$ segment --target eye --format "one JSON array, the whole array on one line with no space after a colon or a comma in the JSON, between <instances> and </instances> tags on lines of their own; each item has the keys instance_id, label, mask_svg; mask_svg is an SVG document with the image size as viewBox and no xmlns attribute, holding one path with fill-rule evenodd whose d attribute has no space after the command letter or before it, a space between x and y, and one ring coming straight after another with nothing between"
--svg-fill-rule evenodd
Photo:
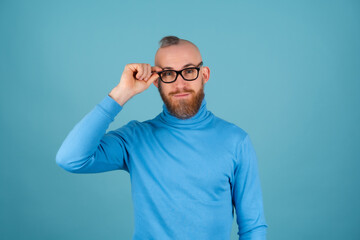
<instances>
[{"instance_id":1,"label":"eye","mask_svg":"<svg viewBox=\"0 0 360 240\"><path fill-rule=\"evenodd\" d=\"M173 80L176 76L176 72L172 71L165 71L161 73L161 76L162 80L169 81Z\"/></svg>"},{"instance_id":2,"label":"eye","mask_svg":"<svg viewBox=\"0 0 360 240\"><path fill-rule=\"evenodd\" d=\"M194 72L194 69L186 69L185 72L186 74L190 74Z\"/></svg>"},{"instance_id":3,"label":"eye","mask_svg":"<svg viewBox=\"0 0 360 240\"><path fill-rule=\"evenodd\" d=\"M166 77L167 76L172 76L173 74L173 72L171 71L166 71L161 74Z\"/></svg>"}]
</instances>

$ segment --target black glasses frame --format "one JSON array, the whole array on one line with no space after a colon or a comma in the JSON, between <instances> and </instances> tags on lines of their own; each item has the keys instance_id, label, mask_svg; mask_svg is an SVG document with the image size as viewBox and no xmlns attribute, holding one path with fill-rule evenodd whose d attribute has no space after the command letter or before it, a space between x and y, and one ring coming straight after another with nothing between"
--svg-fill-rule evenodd
<instances>
[{"instance_id":1,"label":"black glasses frame","mask_svg":"<svg viewBox=\"0 0 360 240\"><path fill-rule=\"evenodd\" d=\"M178 75L182 75L181 76L185 81L193 81L197 79L199 75L200 69L203 64L203 62L199 62L201 63L196 66L198 67L191 67L185 68L181 70L178 71L174 70L166 70L158 72L157 72L161 81L164 83L172 83L176 81L178 76ZM163 72L168 72L166 71L171 71L176 73L176 76L174 80L169 82L164 82L166 81L162 80L161 75ZM186 79L182 74L182 71L186 70L190 70L188 69L195 69L197 70L197 74L196 78L192 79Z\"/></svg>"}]
</instances>

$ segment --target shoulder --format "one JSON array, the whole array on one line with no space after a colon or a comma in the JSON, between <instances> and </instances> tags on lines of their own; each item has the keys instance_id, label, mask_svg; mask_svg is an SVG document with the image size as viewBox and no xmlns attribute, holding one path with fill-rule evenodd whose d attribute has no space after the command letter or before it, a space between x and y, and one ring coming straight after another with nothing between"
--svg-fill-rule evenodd
<instances>
[{"instance_id":1,"label":"shoulder","mask_svg":"<svg viewBox=\"0 0 360 240\"><path fill-rule=\"evenodd\" d=\"M128 123L117 129L112 131L113 132L123 135L131 136L135 136L140 135L152 130L154 127L153 121L152 120L140 121L136 120L132 120L128 122Z\"/></svg>"},{"instance_id":2,"label":"shoulder","mask_svg":"<svg viewBox=\"0 0 360 240\"><path fill-rule=\"evenodd\" d=\"M248 135L248 133L242 128L233 123L232 123L214 115L214 126L217 128L228 137L235 141L236 142L242 142Z\"/></svg>"}]
</instances>

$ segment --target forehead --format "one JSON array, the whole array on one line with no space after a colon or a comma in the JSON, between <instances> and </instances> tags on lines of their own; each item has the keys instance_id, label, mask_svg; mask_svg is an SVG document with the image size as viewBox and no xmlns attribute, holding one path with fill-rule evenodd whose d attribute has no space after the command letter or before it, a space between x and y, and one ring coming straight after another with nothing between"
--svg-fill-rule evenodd
<instances>
[{"instance_id":1,"label":"forehead","mask_svg":"<svg viewBox=\"0 0 360 240\"><path fill-rule=\"evenodd\" d=\"M166 67L170 67L176 69L180 69L185 65L190 63L195 65L199 64L202 60L201 55L197 47L189 43L182 43L166 47L163 48L159 48L155 56L155 65L159 66L163 68Z\"/></svg>"}]
</instances>

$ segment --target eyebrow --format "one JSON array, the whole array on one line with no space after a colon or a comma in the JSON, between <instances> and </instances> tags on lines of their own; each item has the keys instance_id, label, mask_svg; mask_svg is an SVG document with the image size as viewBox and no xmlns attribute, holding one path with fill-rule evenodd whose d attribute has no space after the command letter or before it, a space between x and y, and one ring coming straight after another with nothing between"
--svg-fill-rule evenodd
<instances>
[{"instance_id":1,"label":"eyebrow","mask_svg":"<svg viewBox=\"0 0 360 240\"><path fill-rule=\"evenodd\" d=\"M182 67L182 69L188 67L193 66L197 66L195 64L189 63L185 65ZM173 70L173 68L171 67L166 67L162 68L164 70L168 69Z\"/></svg>"}]
</instances>

